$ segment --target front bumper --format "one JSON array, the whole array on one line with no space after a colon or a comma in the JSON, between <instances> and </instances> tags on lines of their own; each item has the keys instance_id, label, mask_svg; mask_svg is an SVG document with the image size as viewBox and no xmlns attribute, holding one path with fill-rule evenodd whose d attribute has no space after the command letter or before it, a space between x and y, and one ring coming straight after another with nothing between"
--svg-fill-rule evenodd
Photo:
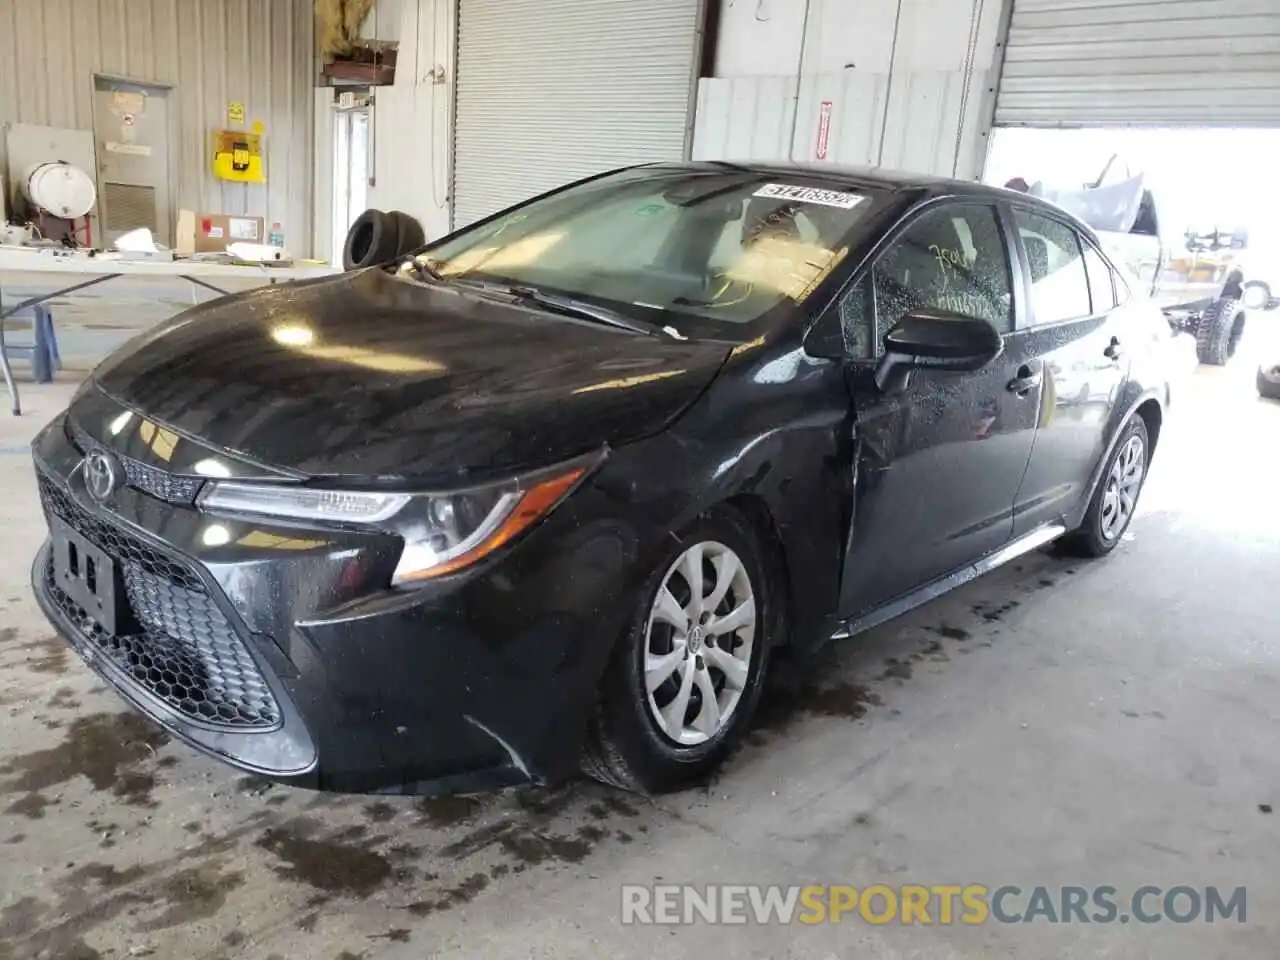
<instances>
[{"instance_id":1,"label":"front bumper","mask_svg":"<svg viewBox=\"0 0 1280 960\"><path fill-rule=\"evenodd\" d=\"M585 488L518 544L487 564L408 593L386 588L400 542L387 534L309 529L214 517L125 486L104 505L87 495L80 466L83 455L59 418L38 436L32 448L46 517L66 524L116 563L126 613L114 636L105 632L59 585L48 541L34 560L33 590L46 616L89 665L133 706L190 745L248 771L304 786L348 792L436 792L487 789L527 781L554 782L576 771L583 726L612 643L623 627L635 551L613 521L595 524L587 517L594 494Z\"/></svg>"}]
</instances>

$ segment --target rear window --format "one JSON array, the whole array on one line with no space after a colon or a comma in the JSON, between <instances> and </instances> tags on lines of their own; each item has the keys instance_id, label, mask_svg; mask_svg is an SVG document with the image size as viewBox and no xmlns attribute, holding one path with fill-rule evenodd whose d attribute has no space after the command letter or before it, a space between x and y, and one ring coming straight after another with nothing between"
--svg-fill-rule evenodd
<instances>
[{"instance_id":1,"label":"rear window","mask_svg":"<svg viewBox=\"0 0 1280 960\"><path fill-rule=\"evenodd\" d=\"M1060 221L1021 209L1015 209L1015 220L1028 262L1031 278L1030 299L1034 325L1041 325L1091 316L1091 299L1089 283L1082 254L1081 241L1076 231Z\"/></svg>"}]
</instances>

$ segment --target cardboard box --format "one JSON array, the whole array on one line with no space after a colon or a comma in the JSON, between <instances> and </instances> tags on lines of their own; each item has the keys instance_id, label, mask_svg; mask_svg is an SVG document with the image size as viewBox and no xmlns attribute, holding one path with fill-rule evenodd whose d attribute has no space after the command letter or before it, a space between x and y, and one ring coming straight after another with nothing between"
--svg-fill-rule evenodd
<instances>
[{"instance_id":1,"label":"cardboard box","mask_svg":"<svg viewBox=\"0 0 1280 960\"><path fill-rule=\"evenodd\" d=\"M176 234L175 252L182 254L214 252L224 252L228 243L239 241L265 243L265 218L180 210L178 218Z\"/></svg>"}]
</instances>

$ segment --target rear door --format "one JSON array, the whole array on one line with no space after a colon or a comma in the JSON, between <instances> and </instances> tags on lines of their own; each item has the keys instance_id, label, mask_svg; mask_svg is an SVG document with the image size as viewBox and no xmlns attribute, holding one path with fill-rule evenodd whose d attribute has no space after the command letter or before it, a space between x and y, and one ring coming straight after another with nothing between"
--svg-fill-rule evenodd
<instances>
[{"instance_id":1,"label":"rear door","mask_svg":"<svg viewBox=\"0 0 1280 960\"><path fill-rule=\"evenodd\" d=\"M902 393L879 393L868 376L854 374L855 501L844 570L841 609L843 617L858 616L1004 546L1012 535L1012 506L1030 454L1036 425L1034 404L1006 389L1025 359L1010 349L978 372L915 369ZM1016 289L1005 229L994 204L949 199L930 206L903 225L867 273L845 293L838 303L853 370L866 374L880 353L882 336L912 307L939 307L986 319L1005 335L1015 333Z\"/></svg>"},{"instance_id":2,"label":"rear door","mask_svg":"<svg viewBox=\"0 0 1280 960\"><path fill-rule=\"evenodd\" d=\"M1028 302L1015 335L1019 352L1041 377L1037 400L1037 434L1025 476L1016 498L1014 534L1019 535L1071 512L1086 492L1095 467L1104 451L1112 417L1127 377L1128 365L1124 342L1125 325L1118 319L1112 270L1090 240L1068 220L1039 209L1015 205L1008 211L1028 294Z\"/></svg>"}]
</instances>

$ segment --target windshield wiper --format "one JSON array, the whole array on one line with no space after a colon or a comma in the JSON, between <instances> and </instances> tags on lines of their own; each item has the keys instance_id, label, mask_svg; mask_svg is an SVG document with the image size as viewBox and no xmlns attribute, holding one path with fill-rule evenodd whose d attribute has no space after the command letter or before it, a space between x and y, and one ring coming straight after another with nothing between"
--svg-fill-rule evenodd
<instances>
[{"instance_id":1,"label":"windshield wiper","mask_svg":"<svg viewBox=\"0 0 1280 960\"><path fill-rule=\"evenodd\" d=\"M431 259L423 255L411 257L402 262L400 269L402 273L407 268L412 269L425 278L434 282L445 282L449 279L442 274Z\"/></svg>"},{"instance_id":2,"label":"windshield wiper","mask_svg":"<svg viewBox=\"0 0 1280 960\"><path fill-rule=\"evenodd\" d=\"M542 307L564 314L594 321L611 326L650 336L659 336L665 333L664 328L652 323L625 316L614 311L560 295L547 293L536 288L524 285L512 285L506 288L509 293L523 300L531 301Z\"/></svg>"}]
</instances>

